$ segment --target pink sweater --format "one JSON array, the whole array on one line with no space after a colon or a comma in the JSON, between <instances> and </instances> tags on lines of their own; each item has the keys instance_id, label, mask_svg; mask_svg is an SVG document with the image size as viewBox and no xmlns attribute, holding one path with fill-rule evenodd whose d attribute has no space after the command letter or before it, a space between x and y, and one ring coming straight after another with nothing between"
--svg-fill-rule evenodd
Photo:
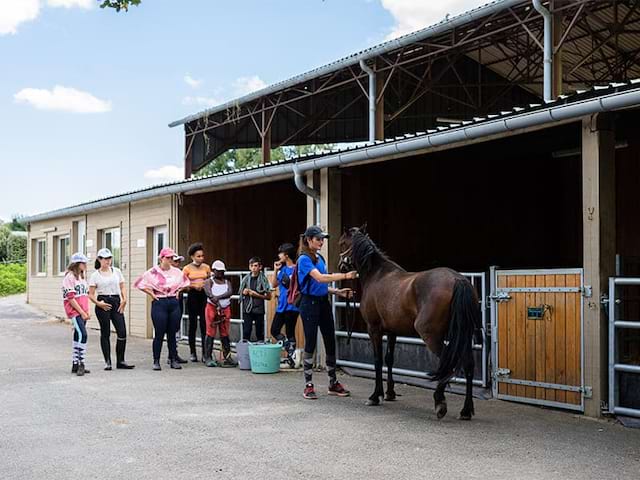
<instances>
[{"instance_id":1,"label":"pink sweater","mask_svg":"<svg viewBox=\"0 0 640 480\"><path fill-rule=\"evenodd\" d=\"M81 314L70 304L70 299L75 299L83 310L88 313L89 309L88 285L85 279L81 278L76 278L72 272L67 272L63 280L62 287L63 301L65 312L68 318L75 318Z\"/></svg>"},{"instance_id":2,"label":"pink sweater","mask_svg":"<svg viewBox=\"0 0 640 480\"><path fill-rule=\"evenodd\" d=\"M162 270L159 266L155 266L140 276L134 283L134 287L143 290L147 288L151 289L158 298L171 297L176 297L178 290L187 286L190 284L189 278L178 268L172 267L167 270Z\"/></svg>"}]
</instances>

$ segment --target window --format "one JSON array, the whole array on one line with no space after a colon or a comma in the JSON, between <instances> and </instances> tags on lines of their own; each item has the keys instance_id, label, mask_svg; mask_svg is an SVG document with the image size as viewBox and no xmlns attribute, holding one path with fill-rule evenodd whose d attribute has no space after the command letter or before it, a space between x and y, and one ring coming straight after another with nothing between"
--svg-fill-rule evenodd
<instances>
[{"instance_id":1,"label":"window","mask_svg":"<svg viewBox=\"0 0 640 480\"><path fill-rule=\"evenodd\" d=\"M153 228L153 251L154 263L162 248L166 247L168 243L167 238L167 226L159 226Z\"/></svg>"},{"instance_id":2,"label":"window","mask_svg":"<svg viewBox=\"0 0 640 480\"><path fill-rule=\"evenodd\" d=\"M56 244L57 272L62 275L65 273L70 260L70 239L69 235L57 237Z\"/></svg>"},{"instance_id":3,"label":"window","mask_svg":"<svg viewBox=\"0 0 640 480\"><path fill-rule=\"evenodd\" d=\"M79 220L81 221L74 222L74 252L80 252L85 254L87 253L86 246L86 222L83 220Z\"/></svg>"},{"instance_id":4,"label":"window","mask_svg":"<svg viewBox=\"0 0 640 480\"><path fill-rule=\"evenodd\" d=\"M40 276L46 275L46 239L38 239L33 241L33 273Z\"/></svg>"},{"instance_id":5,"label":"window","mask_svg":"<svg viewBox=\"0 0 640 480\"><path fill-rule=\"evenodd\" d=\"M120 228L113 228L109 229L102 230L102 248L107 248L112 251L113 257L113 266L120 268L121 264L121 245Z\"/></svg>"}]
</instances>

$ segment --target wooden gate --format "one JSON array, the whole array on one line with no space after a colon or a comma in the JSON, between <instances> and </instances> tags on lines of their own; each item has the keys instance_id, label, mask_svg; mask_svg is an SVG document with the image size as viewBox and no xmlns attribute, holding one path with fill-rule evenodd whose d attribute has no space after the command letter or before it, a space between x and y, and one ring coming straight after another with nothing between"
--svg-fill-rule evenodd
<instances>
[{"instance_id":1,"label":"wooden gate","mask_svg":"<svg viewBox=\"0 0 640 480\"><path fill-rule=\"evenodd\" d=\"M546 270L492 270L492 314L494 338L494 395L501 399L556 407L584 411L582 364L582 269Z\"/></svg>"}]
</instances>

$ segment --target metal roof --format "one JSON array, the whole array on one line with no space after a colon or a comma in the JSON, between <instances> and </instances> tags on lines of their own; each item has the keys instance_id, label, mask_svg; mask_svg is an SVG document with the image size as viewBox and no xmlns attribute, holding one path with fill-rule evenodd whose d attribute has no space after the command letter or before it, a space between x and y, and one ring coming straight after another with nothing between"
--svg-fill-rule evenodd
<instances>
[{"instance_id":1,"label":"metal roof","mask_svg":"<svg viewBox=\"0 0 640 480\"><path fill-rule=\"evenodd\" d=\"M366 60L442 33L463 24L489 15L495 11L503 10L515 5L526 3L530 3L530 0L496 0L450 18L445 19L435 24L425 28L376 45L360 51L325 65L276 83L259 90L238 98L170 123L168 127L175 127L234 107L238 104L252 101L264 96L299 84L322 75L334 72L346 67L358 64L361 59Z\"/></svg>"},{"instance_id":2,"label":"metal roof","mask_svg":"<svg viewBox=\"0 0 640 480\"><path fill-rule=\"evenodd\" d=\"M475 117L457 124L366 144L332 151L321 155L305 155L288 160L218 173L208 176L166 183L95 200L25 218L27 223L65 216L78 215L86 211L111 207L133 201L181 192L194 193L201 190L241 184L248 181L257 181L265 178L292 177L295 162L301 171L347 164L358 161L448 144L482 137L531 125L540 125L568 119L576 119L588 114L640 105L640 79L622 83L612 83L577 92L571 95L564 95L551 102L525 105L482 117Z\"/></svg>"}]
</instances>

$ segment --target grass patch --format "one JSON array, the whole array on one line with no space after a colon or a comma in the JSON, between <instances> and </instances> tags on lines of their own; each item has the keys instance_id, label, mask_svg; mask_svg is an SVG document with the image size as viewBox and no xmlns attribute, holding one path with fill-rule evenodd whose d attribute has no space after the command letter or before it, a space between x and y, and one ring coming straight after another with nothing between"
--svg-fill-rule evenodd
<instances>
[{"instance_id":1,"label":"grass patch","mask_svg":"<svg viewBox=\"0 0 640 480\"><path fill-rule=\"evenodd\" d=\"M12 263L14 264L0 264L0 297L22 293L26 292L26 264Z\"/></svg>"}]
</instances>

